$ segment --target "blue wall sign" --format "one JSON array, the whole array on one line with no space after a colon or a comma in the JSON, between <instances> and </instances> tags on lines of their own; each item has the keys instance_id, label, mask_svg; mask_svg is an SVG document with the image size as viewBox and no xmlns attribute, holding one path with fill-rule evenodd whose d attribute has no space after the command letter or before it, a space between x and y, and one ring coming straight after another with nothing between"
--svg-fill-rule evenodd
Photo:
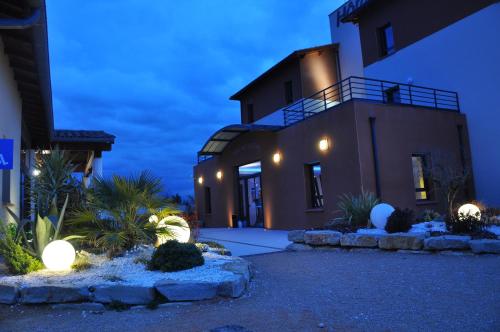
<instances>
[{"instance_id":1,"label":"blue wall sign","mask_svg":"<svg viewBox=\"0 0 500 332\"><path fill-rule=\"evenodd\" d=\"M12 170L13 168L13 160L14 140L12 139L0 139L0 169Z\"/></svg>"}]
</instances>

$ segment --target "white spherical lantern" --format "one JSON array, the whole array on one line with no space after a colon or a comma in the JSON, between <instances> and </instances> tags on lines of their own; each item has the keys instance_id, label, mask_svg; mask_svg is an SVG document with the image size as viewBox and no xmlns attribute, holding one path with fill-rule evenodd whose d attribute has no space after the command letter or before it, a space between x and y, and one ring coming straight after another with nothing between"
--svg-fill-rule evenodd
<instances>
[{"instance_id":1,"label":"white spherical lantern","mask_svg":"<svg viewBox=\"0 0 500 332\"><path fill-rule=\"evenodd\" d=\"M162 244L169 240L176 240L179 242L185 243L189 241L190 237L190 229L188 224L183 218L176 216L169 216L159 221L157 228L165 228L169 229L172 233L172 235L166 235L158 234L158 245ZM170 225L169 222L175 222L181 226L174 225Z\"/></svg>"},{"instance_id":2,"label":"white spherical lantern","mask_svg":"<svg viewBox=\"0 0 500 332\"><path fill-rule=\"evenodd\" d=\"M388 217L393 213L395 209L390 205L385 203L381 203L374 206L371 211L370 216L371 223L378 229L385 229Z\"/></svg>"},{"instance_id":3,"label":"white spherical lantern","mask_svg":"<svg viewBox=\"0 0 500 332\"><path fill-rule=\"evenodd\" d=\"M481 219L481 214L480 210L476 205L472 204L468 203L470 204L465 204L461 206L458 210L458 215L459 219L461 219L468 216L471 216L479 220Z\"/></svg>"},{"instance_id":4,"label":"white spherical lantern","mask_svg":"<svg viewBox=\"0 0 500 332\"><path fill-rule=\"evenodd\" d=\"M73 246L69 242L62 240L57 240L49 243L44 249L42 255L42 260L47 269L52 270L69 270L74 262L76 254Z\"/></svg>"}]
</instances>

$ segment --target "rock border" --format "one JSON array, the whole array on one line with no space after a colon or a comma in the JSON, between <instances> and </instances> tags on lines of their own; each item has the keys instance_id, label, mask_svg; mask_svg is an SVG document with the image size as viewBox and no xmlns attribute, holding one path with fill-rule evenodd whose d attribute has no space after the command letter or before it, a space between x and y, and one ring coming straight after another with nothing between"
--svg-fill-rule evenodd
<instances>
[{"instance_id":1,"label":"rock border","mask_svg":"<svg viewBox=\"0 0 500 332\"><path fill-rule=\"evenodd\" d=\"M486 239L472 240L470 236L446 235L431 237L429 232L423 233L403 233L381 234L349 233L343 233L331 230L293 230L288 233L288 240L292 242L287 248L288 251L308 251L316 249L325 249L333 247L339 248L369 248L390 251L423 253L438 252L447 253L461 251L476 254L500 254L500 239Z\"/></svg>"},{"instance_id":2,"label":"rock border","mask_svg":"<svg viewBox=\"0 0 500 332\"><path fill-rule=\"evenodd\" d=\"M172 280L168 279L158 281L151 287L138 285L119 283L115 285L90 285L86 287L61 287L49 285L25 287L16 285L0 284L0 304L51 304L55 307L62 304L75 304L76 308L84 307L101 308L100 304L109 304L115 302L122 303L126 305L146 305L151 303L159 297L165 298L167 302L187 302L212 299L219 297L226 298L237 298L242 296L246 291L253 276L253 271L250 262L238 257L234 257L229 261L221 265L221 269L232 272L233 277L216 282Z\"/></svg>"}]
</instances>

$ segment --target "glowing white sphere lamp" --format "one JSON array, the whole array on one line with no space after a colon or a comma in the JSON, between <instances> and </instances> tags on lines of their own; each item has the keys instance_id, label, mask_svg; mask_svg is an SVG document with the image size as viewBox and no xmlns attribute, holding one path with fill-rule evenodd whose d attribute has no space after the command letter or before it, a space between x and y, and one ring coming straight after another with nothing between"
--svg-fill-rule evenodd
<instances>
[{"instance_id":1,"label":"glowing white sphere lamp","mask_svg":"<svg viewBox=\"0 0 500 332\"><path fill-rule=\"evenodd\" d=\"M481 214L480 210L476 205L468 203L463 205L458 209L458 213L459 219L461 219L468 216L471 216L479 220L481 219Z\"/></svg>"},{"instance_id":2,"label":"glowing white sphere lamp","mask_svg":"<svg viewBox=\"0 0 500 332\"><path fill-rule=\"evenodd\" d=\"M73 263L76 255L74 247L68 242L63 240L57 240L49 243L44 249L42 255L42 260L47 269L52 270L70 270Z\"/></svg>"},{"instance_id":3,"label":"glowing white sphere lamp","mask_svg":"<svg viewBox=\"0 0 500 332\"><path fill-rule=\"evenodd\" d=\"M385 203L381 203L374 206L371 211L370 216L371 223L378 229L385 229L388 217L393 213L395 209L390 205Z\"/></svg>"},{"instance_id":4,"label":"glowing white sphere lamp","mask_svg":"<svg viewBox=\"0 0 500 332\"><path fill-rule=\"evenodd\" d=\"M190 229L188 224L183 218L176 216L169 216L159 221L157 228L166 228L171 231L172 235L166 235L158 234L158 240L157 245L160 245L164 243L169 240L177 240L178 242L185 243L189 241L190 237ZM174 222L178 225L170 225L169 222Z\"/></svg>"}]
</instances>

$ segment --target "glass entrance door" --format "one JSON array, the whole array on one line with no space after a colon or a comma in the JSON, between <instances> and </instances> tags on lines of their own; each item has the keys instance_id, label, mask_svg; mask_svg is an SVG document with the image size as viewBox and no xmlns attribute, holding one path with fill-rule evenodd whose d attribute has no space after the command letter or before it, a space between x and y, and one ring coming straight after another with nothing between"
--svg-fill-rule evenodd
<instances>
[{"instance_id":1,"label":"glass entrance door","mask_svg":"<svg viewBox=\"0 0 500 332\"><path fill-rule=\"evenodd\" d=\"M260 162L249 164L239 167L239 200L240 214L239 218L244 227L264 227L262 192L261 179L261 171Z\"/></svg>"}]
</instances>

